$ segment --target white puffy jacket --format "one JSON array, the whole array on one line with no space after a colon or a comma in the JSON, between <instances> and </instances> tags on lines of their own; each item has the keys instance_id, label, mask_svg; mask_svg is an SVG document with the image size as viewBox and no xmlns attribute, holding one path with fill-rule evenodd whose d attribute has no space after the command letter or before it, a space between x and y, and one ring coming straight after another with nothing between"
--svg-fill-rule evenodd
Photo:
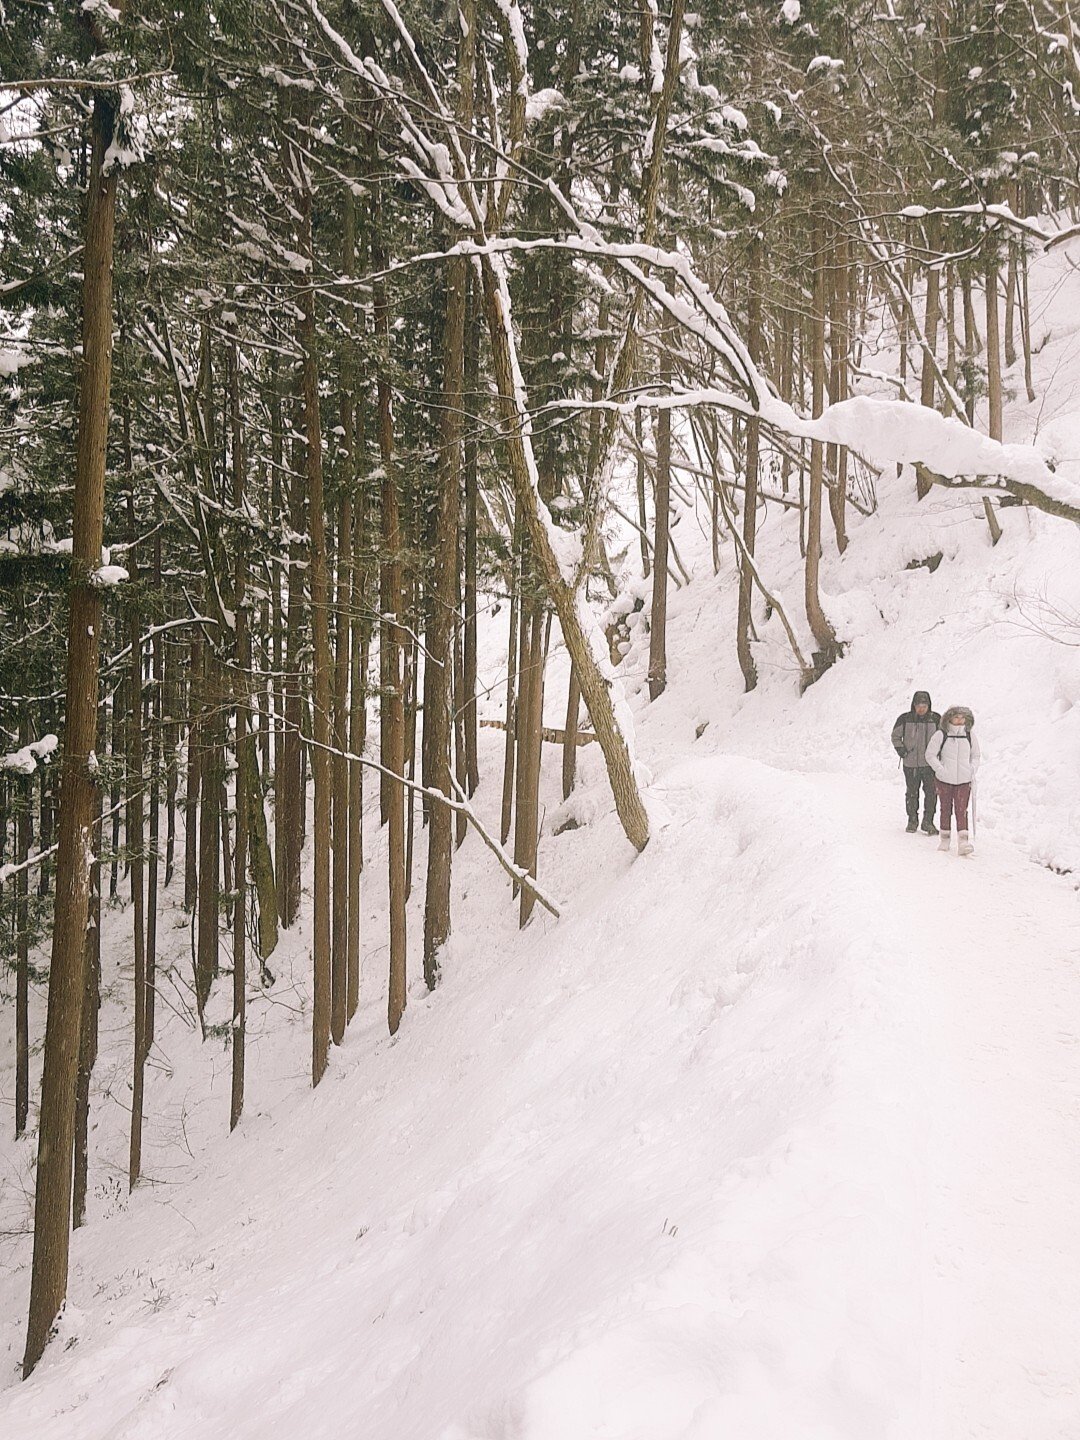
<instances>
[{"instance_id":1,"label":"white puffy jacket","mask_svg":"<svg viewBox=\"0 0 1080 1440\"><path fill-rule=\"evenodd\" d=\"M946 735L940 730L935 731L926 748L926 761L940 781L954 785L970 783L980 763L980 751L978 739L972 731L970 740L963 726L949 725Z\"/></svg>"}]
</instances>

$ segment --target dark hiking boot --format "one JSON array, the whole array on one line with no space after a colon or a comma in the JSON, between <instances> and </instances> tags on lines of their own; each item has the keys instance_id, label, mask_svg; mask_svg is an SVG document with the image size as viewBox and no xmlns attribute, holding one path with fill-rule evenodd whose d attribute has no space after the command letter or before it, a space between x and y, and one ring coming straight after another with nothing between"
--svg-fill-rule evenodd
<instances>
[{"instance_id":1,"label":"dark hiking boot","mask_svg":"<svg viewBox=\"0 0 1080 1440\"><path fill-rule=\"evenodd\" d=\"M939 831L938 828L934 823L932 819L927 818L923 820L921 827L922 832L930 836L938 835Z\"/></svg>"},{"instance_id":2,"label":"dark hiking boot","mask_svg":"<svg viewBox=\"0 0 1080 1440\"><path fill-rule=\"evenodd\" d=\"M912 817L908 821L906 828L906 833L916 833L919 828L917 818Z\"/></svg>"}]
</instances>

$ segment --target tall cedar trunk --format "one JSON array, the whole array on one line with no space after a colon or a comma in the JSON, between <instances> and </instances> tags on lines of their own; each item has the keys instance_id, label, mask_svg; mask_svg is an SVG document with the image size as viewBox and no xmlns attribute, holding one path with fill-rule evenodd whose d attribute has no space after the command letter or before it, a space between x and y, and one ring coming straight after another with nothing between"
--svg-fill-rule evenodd
<instances>
[{"instance_id":1,"label":"tall cedar trunk","mask_svg":"<svg viewBox=\"0 0 1080 1440\"><path fill-rule=\"evenodd\" d=\"M404 631L402 643L402 657L405 693L404 698L404 737L405 773L410 782L415 781L418 656L415 626L418 622L417 585L410 575L405 581L403 601L403 612L411 622ZM415 804L416 792L411 782L405 789L405 843L406 847L404 900L406 904L411 896L413 865Z\"/></svg>"},{"instance_id":2,"label":"tall cedar trunk","mask_svg":"<svg viewBox=\"0 0 1080 1440\"><path fill-rule=\"evenodd\" d=\"M305 472L309 505L311 618L313 641L312 751L310 763L314 778L314 865L312 1082L317 1086L325 1071L329 1052L331 997L331 775L330 738L333 674L329 637L327 551L316 347L315 291L307 286L302 295L298 333L302 354L302 385L305 443ZM290 146L289 166L293 179L300 251L310 262L312 257L312 193L304 159L295 147Z\"/></svg>"},{"instance_id":3,"label":"tall cedar trunk","mask_svg":"<svg viewBox=\"0 0 1080 1440\"><path fill-rule=\"evenodd\" d=\"M967 380L966 407L967 418L969 425L974 425L976 402L976 387L974 381L976 357L981 346L975 318L971 276L965 269L962 279L962 294L964 318L964 334L965 368Z\"/></svg>"},{"instance_id":4,"label":"tall cedar trunk","mask_svg":"<svg viewBox=\"0 0 1080 1440\"><path fill-rule=\"evenodd\" d=\"M740 556L736 649L746 691L750 691L757 686L757 672L750 641L753 576L752 559L755 547L758 488L760 423L756 416L750 416L746 425L745 487L742 521L743 549ZM750 357L756 366L760 361L762 348L762 240L755 234L750 244L748 275L747 344ZM714 475L714 486L718 483Z\"/></svg>"},{"instance_id":5,"label":"tall cedar trunk","mask_svg":"<svg viewBox=\"0 0 1080 1440\"><path fill-rule=\"evenodd\" d=\"M946 377L951 391L956 392L959 378L959 371L956 328L956 266L950 265L946 273ZM948 416L955 415L951 400L946 398L942 412Z\"/></svg>"},{"instance_id":6,"label":"tall cedar trunk","mask_svg":"<svg viewBox=\"0 0 1080 1440\"><path fill-rule=\"evenodd\" d=\"M1029 291L1029 267L1026 247L1022 249L1021 262L1021 313L1020 318L1024 363L1024 372L1026 395L1029 403L1035 403L1036 395L1033 383L1030 298Z\"/></svg>"},{"instance_id":7,"label":"tall cedar trunk","mask_svg":"<svg viewBox=\"0 0 1080 1440\"><path fill-rule=\"evenodd\" d=\"M112 267L117 171L104 172L105 153L113 138L117 99L111 91L98 89L93 100L92 145L83 254L82 363L80 378L64 743L52 949L40 1113L34 1236L28 1327L22 1372L28 1377L39 1360L67 1291L76 1082L85 974L84 952L88 913L95 788L90 758L96 744L98 667L101 610L100 591L92 582L101 559L112 349Z\"/></svg>"},{"instance_id":8,"label":"tall cedar trunk","mask_svg":"<svg viewBox=\"0 0 1080 1440\"><path fill-rule=\"evenodd\" d=\"M73 1188L72 1229L80 1228L84 1221L88 1181L89 1159L88 1150L91 1077L98 1051L98 1014L100 994L100 945L101 863L96 858L91 867L90 898L86 937L84 948L83 1011L81 1017L79 1051L76 1082L76 1111ZM102 829L102 793L99 786L96 790L94 834L96 845L100 844Z\"/></svg>"},{"instance_id":9,"label":"tall cedar trunk","mask_svg":"<svg viewBox=\"0 0 1080 1440\"><path fill-rule=\"evenodd\" d=\"M230 1131L238 1124L243 1111L245 1078L247 937L247 885L250 767L239 762L236 773L235 898L233 921L233 982L231 1032L232 1067L231 1072ZM236 742L238 754L255 745L255 737L251 734L247 685L250 668L250 644L247 612L243 605L243 577L240 573L237 583L236 640L239 665L236 711Z\"/></svg>"},{"instance_id":10,"label":"tall cedar trunk","mask_svg":"<svg viewBox=\"0 0 1080 1440\"><path fill-rule=\"evenodd\" d=\"M920 399L922 406L933 409L935 399L935 368L931 361L931 356L936 356L938 331L941 317L940 292L940 268L932 264L927 271L924 328L925 349L922 362ZM928 220L928 247L935 256L941 248L942 224L940 215L934 214ZM926 497L932 485L924 467L916 466L917 494L920 499Z\"/></svg>"},{"instance_id":11,"label":"tall cedar trunk","mask_svg":"<svg viewBox=\"0 0 1080 1440\"><path fill-rule=\"evenodd\" d=\"M545 629L550 627L550 614L539 600L533 600L523 613L522 636L525 640L527 612L528 624L527 647L524 651L522 702L518 710L518 790L516 824L515 862L534 878L537 872L539 815L539 789L543 735L543 704L546 657ZM520 887L519 924L523 927L528 921L535 903L535 891L530 887Z\"/></svg>"},{"instance_id":12,"label":"tall cedar trunk","mask_svg":"<svg viewBox=\"0 0 1080 1440\"><path fill-rule=\"evenodd\" d=\"M348 686L350 655L349 607L351 602L351 557L353 518L351 497L347 493L340 502L337 542L336 608L334 672L333 741L335 753L332 760L333 782L333 894L331 994L331 1038L338 1046L343 1042L347 1019L349 848L349 764L345 754L348 742ZM342 408L344 421L352 412L351 400L346 396ZM346 426L346 447L349 454L351 426Z\"/></svg>"},{"instance_id":13,"label":"tall cedar trunk","mask_svg":"<svg viewBox=\"0 0 1080 1440\"><path fill-rule=\"evenodd\" d=\"M646 481L646 465L644 449L643 424L642 410L637 408L634 415L636 466L636 491L638 507L638 530L643 578L649 578L651 565L649 544L647 534Z\"/></svg>"},{"instance_id":14,"label":"tall cedar trunk","mask_svg":"<svg viewBox=\"0 0 1080 1440\"><path fill-rule=\"evenodd\" d=\"M287 569L280 558L281 548L280 542L270 567L271 581L270 607L272 624L273 712L274 869L278 884L277 916L284 924L283 897L285 878L282 809L286 789L285 772L285 684L287 605L287 585L291 588L291 567ZM271 464L270 497L272 514L284 516L286 491L284 480L284 444L281 391L278 367L278 356L271 355L269 396Z\"/></svg>"},{"instance_id":15,"label":"tall cedar trunk","mask_svg":"<svg viewBox=\"0 0 1080 1440\"><path fill-rule=\"evenodd\" d=\"M452 794L451 777L453 646L457 600L459 499L462 465L464 357L467 275L467 260L458 259L448 262L444 345L440 486L434 538L434 570L430 595L431 610L425 665L425 732L431 769L428 785L448 796ZM454 814L447 805L434 803L430 813L424 921L423 964L427 987L433 990L439 978L439 952L450 934L450 904Z\"/></svg>"},{"instance_id":16,"label":"tall cedar trunk","mask_svg":"<svg viewBox=\"0 0 1080 1440\"><path fill-rule=\"evenodd\" d=\"M667 661L666 640L671 467L671 410L663 407L655 416L656 455L654 501L653 585L650 624L650 645L648 679L650 699L655 700L665 691L667 680ZM665 322L659 368L659 384L664 391L670 390L672 372L671 348L669 344L670 324Z\"/></svg>"},{"instance_id":17,"label":"tall cedar trunk","mask_svg":"<svg viewBox=\"0 0 1080 1440\"><path fill-rule=\"evenodd\" d=\"M1002 438L1002 387L1000 327L998 297L998 268L997 257L989 249L985 266L986 348L988 404L988 435L999 442Z\"/></svg>"},{"instance_id":18,"label":"tall cedar trunk","mask_svg":"<svg viewBox=\"0 0 1080 1440\"><path fill-rule=\"evenodd\" d=\"M474 794L479 785L477 685L478 665L477 603L478 583L478 459L479 451L475 410L479 385L479 357L480 321L474 273L470 266L464 368L464 402L468 423L464 438L465 517L464 522L464 577L463 694L460 707L463 715L466 759L466 787L469 795Z\"/></svg>"},{"instance_id":19,"label":"tall cedar trunk","mask_svg":"<svg viewBox=\"0 0 1080 1440\"><path fill-rule=\"evenodd\" d=\"M1015 329L1016 299L1018 287L1018 266L1017 261L1018 245L1015 240L1010 239L1008 246L1008 258L1005 294L1004 361L1006 368L1015 364L1016 358Z\"/></svg>"},{"instance_id":20,"label":"tall cedar trunk","mask_svg":"<svg viewBox=\"0 0 1080 1440\"><path fill-rule=\"evenodd\" d=\"M504 760L500 828L500 842L505 845L509 837L512 821L515 742L517 723L517 696L519 683L518 664L520 616L520 545L516 542L511 569L511 586L505 710ZM518 527L515 523L515 536Z\"/></svg>"},{"instance_id":21,"label":"tall cedar trunk","mask_svg":"<svg viewBox=\"0 0 1080 1440\"><path fill-rule=\"evenodd\" d=\"M152 638L152 660L150 786L149 840L147 892L145 1054L149 1054L155 1038L157 961L157 919L160 865L160 799L165 711L164 672L164 635L158 630ZM162 582L162 553L160 531L155 537L153 569L154 594L160 595Z\"/></svg>"},{"instance_id":22,"label":"tall cedar trunk","mask_svg":"<svg viewBox=\"0 0 1080 1440\"><path fill-rule=\"evenodd\" d=\"M53 843L56 797L52 769L47 770L42 766L41 771L39 821L39 849L47 853ZM51 891L52 864L47 854L39 866L38 898L47 898Z\"/></svg>"},{"instance_id":23,"label":"tall cedar trunk","mask_svg":"<svg viewBox=\"0 0 1080 1440\"><path fill-rule=\"evenodd\" d=\"M847 243L838 230L834 230L833 236L829 291L830 314L829 319L830 351L829 391L831 403L840 403L846 396L847 358ZM842 555L847 548L846 519L847 489L847 451L845 446L829 446L829 468L830 480L829 504L838 551Z\"/></svg>"},{"instance_id":24,"label":"tall cedar trunk","mask_svg":"<svg viewBox=\"0 0 1080 1440\"><path fill-rule=\"evenodd\" d=\"M454 622L452 643L454 655L453 700L452 709L456 762L456 775L458 787L467 795L469 782L466 746L465 706L461 698L464 691L463 627L460 622L460 611L461 597L457 594L458 614ZM459 848L464 841L468 828L467 816L459 810L455 817L455 848Z\"/></svg>"},{"instance_id":25,"label":"tall cedar trunk","mask_svg":"<svg viewBox=\"0 0 1080 1440\"><path fill-rule=\"evenodd\" d=\"M521 792L523 778L527 773L529 724L532 711L531 688L534 674L530 659L530 648L532 636L532 617L536 603L535 597L529 594L527 539L522 536L517 654L515 668L517 687L514 710L513 760L514 774L513 784L514 806L514 860L519 866L522 862L521 850L524 832L520 816L521 809L528 806L528 797ZM512 889L515 897L519 894L516 880Z\"/></svg>"},{"instance_id":26,"label":"tall cedar trunk","mask_svg":"<svg viewBox=\"0 0 1080 1440\"><path fill-rule=\"evenodd\" d=\"M349 747L351 754L360 755L365 742L366 675L367 593L368 568L364 561L363 548L368 519L367 491L361 491L354 524L351 605ZM361 891L363 863L363 767L356 762L349 766L349 874L347 974L346 995L347 1019L351 1020L358 1008L361 946Z\"/></svg>"},{"instance_id":27,"label":"tall cedar trunk","mask_svg":"<svg viewBox=\"0 0 1080 1440\"><path fill-rule=\"evenodd\" d=\"M141 1173L143 1098L147 1049L146 1032L147 1003L144 868L144 821L143 800L144 768L142 714L142 640L139 609L136 603L132 606L130 624L130 661L129 680L131 697L128 754L128 801L126 822L133 918L134 972L134 1033L133 1078L128 1171L129 1189L133 1189Z\"/></svg>"},{"instance_id":28,"label":"tall cedar trunk","mask_svg":"<svg viewBox=\"0 0 1080 1440\"><path fill-rule=\"evenodd\" d=\"M577 740L579 728L580 689L572 662L570 668L562 763L562 796L564 800L568 799L573 789L576 776L576 764Z\"/></svg>"},{"instance_id":29,"label":"tall cedar trunk","mask_svg":"<svg viewBox=\"0 0 1080 1440\"><path fill-rule=\"evenodd\" d=\"M198 880L198 804L202 743L201 730L203 643L197 630L192 636L188 659L188 727L184 811L185 836L184 908L188 912L194 910L197 898Z\"/></svg>"},{"instance_id":30,"label":"tall cedar trunk","mask_svg":"<svg viewBox=\"0 0 1080 1440\"><path fill-rule=\"evenodd\" d=\"M304 589L304 549L301 538L305 525L304 479L300 472L303 460L302 450L297 442L292 451L292 473L289 478L291 540L290 544L283 691L283 733L281 741L280 787L277 793L275 819L279 851L278 892L279 915L283 928L290 929L298 920L300 904L301 856L306 807L303 774L301 656L304 631L303 618L308 609Z\"/></svg>"},{"instance_id":31,"label":"tall cedar trunk","mask_svg":"<svg viewBox=\"0 0 1080 1440\"><path fill-rule=\"evenodd\" d=\"M404 787L395 777L405 777L405 746L403 652L403 637L399 623L403 603L401 526L394 458L394 428L389 368L390 353L389 312L385 281L374 284L374 322L378 353L377 387L378 437L381 465L382 552L380 569L381 669L380 745L383 764L390 773L383 776L381 791L382 814L389 827L388 847L390 947L388 1001L388 1024L391 1035L397 1032L406 1004L406 849ZM385 268L385 248L379 183L372 182L373 231L372 264L377 274Z\"/></svg>"},{"instance_id":32,"label":"tall cedar trunk","mask_svg":"<svg viewBox=\"0 0 1080 1440\"><path fill-rule=\"evenodd\" d=\"M815 657L815 668L819 674L836 660L838 651L835 634L821 606L819 584L823 482L824 477L823 444L812 440L806 522L805 605L808 623L818 647ZM811 330L812 413L816 417L823 413L825 394L825 337L826 277L823 221L819 210L814 226L813 308Z\"/></svg>"},{"instance_id":33,"label":"tall cedar trunk","mask_svg":"<svg viewBox=\"0 0 1080 1440\"><path fill-rule=\"evenodd\" d=\"M29 871L22 868L15 876L16 978L16 1050L15 1137L20 1137L26 1129L29 1104ZM19 789L17 804L15 864L26 865L30 853L33 825L33 784L29 783ZM28 745L32 739L29 716L24 706L20 724L19 741L20 747Z\"/></svg>"},{"instance_id":34,"label":"tall cedar trunk","mask_svg":"<svg viewBox=\"0 0 1080 1440\"><path fill-rule=\"evenodd\" d=\"M120 678L113 693L110 732L110 753L113 763L114 778L109 799L112 818L111 855L109 894L110 901L117 898L120 847L121 801L120 778L125 761L126 749L125 729L126 679Z\"/></svg>"},{"instance_id":35,"label":"tall cedar trunk","mask_svg":"<svg viewBox=\"0 0 1080 1440\"><path fill-rule=\"evenodd\" d=\"M203 705L199 728L201 741L199 762L200 786L198 865L197 932L195 967L196 1005L200 1023L204 1025L205 1009L219 965L219 933L221 846L220 818L223 764L220 669L217 657L207 644L204 656L202 693Z\"/></svg>"},{"instance_id":36,"label":"tall cedar trunk","mask_svg":"<svg viewBox=\"0 0 1080 1440\"><path fill-rule=\"evenodd\" d=\"M247 879L249 816L251 765L243 763L250 747L254 763L256 739L250 732L251 648L246 589L245 547L242 541L237 546L235 582L236 660L233 688L235 711L235 740L237 759L235 786L235 898L233 916L233 984L231 1030L230 1130L235 1129L243 1112L245 1079L247 942ZM227 353L229 386L233 510L243 515L245 503L246 465L242 431L239 376L239 357L235 344L231 344Z\"/></svg>"},{"instance_id":37,"label":"tall cedar trunk","mask_svg":"<svg viewBox=\"0 0 1080 1440\"><path fill-rule=\"evenodd\" d=\"M334 723L333 794L333 890L334 894L332 952L331 1039L341 1045L350 1016L349 997L350 850L352 835L350 808L352 793L350 771L358 766L350 766L343 752L348 748L350 727L349 684L352 655L352 609L354 597L354 490L356 473L355 402L351 360L342 363L340 406L340 420L346 471L344 487L339 507L337 545ZM345 189L342 242L342 272L351 277L354 271L356 236L355 197L350 187Z\"/></svg>"},{"instance_id":38,"label":"tall cedar trunk","mask_svg":"<svg viewBox=\"0 0 1080 1440\"><path fill-rule=\"evenodd\" d=\"M221 684L220 697L221 708L219 737L220 751L220 769L221 781L218 800L218 811L221 834L221 862L223 878L223 893L221 898L227 923L231 925L234 907L234 886L233 853L230 841L229 820L230 812L226 780L226 712L229 707L227 691L224 682L225 677L223 670L218 678Z\"/></svg>"}]
</instances>

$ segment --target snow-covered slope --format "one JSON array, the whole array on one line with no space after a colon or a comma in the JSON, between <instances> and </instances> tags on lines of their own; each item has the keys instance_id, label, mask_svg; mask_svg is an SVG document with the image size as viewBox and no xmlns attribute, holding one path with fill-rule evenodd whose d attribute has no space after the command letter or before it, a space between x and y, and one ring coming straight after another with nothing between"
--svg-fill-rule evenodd
<instances>
[{"instance_id":1,"label":"snow-covered slope","mask_svg":"<svg viewBox=\"0 0 1080 1440\"><path fill-rule=\"evenodd\" d=\"M227 1138L227 1054L192 1035L178 971L149 1089L148 1183L125 1198L126 916L110 916L90 1224L75 1237L71 1298L60 1336L29 1383L17 1383L30 1249L25 1234L5 1241L0 1292L0 1434L12 1440L174 1440L192 1435L287 1440L309 1434L404 1440L1075 1440L1080 1431L1080 1368L1071 1339L1080 1302L1080 1166L1073 1137L1080 1108L1080 932L1073 881L1046 868L1080 869L1074 778L1080 761L1080 660L1036 623L1039 604L1080 612L1080 551L1073 527L1016 509L1003 511L1004 539L993 549L977 498L943 490L917 505L908 475L880 481L877 513L853 522L847 555L825 557L826 605L850 645L846 658L800 699L778 621L757 613L762 686L744 696L730 639L735 587L730 551L714 578L705 537L687 510L674 533L695 580L672 597L670 690L647 705L641 626L624 664L641 760L652 771L653 842L635 858L612 817L596 746L581 750L582 784L564 807L549 776L541 872L566 909L558 924L541 912L520 936L503 876L471 837L456 866L454 934L434 996L415 979L399 1038L386 1038L382 840L370 826L362 1011L318 1092L309 1092L304 935L275 959L276 985L253 1001L248 1113ZM976 858L963 862L902 831L902 788L886 733L917 685L974 708L985 754ZM1032 277L1046 298L1039 373L1058 466L1080 463L1069 436L1069 377L1080 372L1066 267L1059 259ZM771 513L761 537L761 567L798 614L797 518ZM3 1138L1 1228L26 1225L30 1143ZM178 967L186 952L185 917L174 909L165 934ZM1021 396L1009 411L1013 438L1026 438L1035 417ZM564 704L564 656L554 654L549 718ZM487 635L489 680L498 679L498 616ZM495 775L501 736L485 730L486 774ZM942 550L937 571L903 567ZM490 780L480 808L498 808ZM552 833L572 813L582 828Z\"/></svg>"}]
</instances>

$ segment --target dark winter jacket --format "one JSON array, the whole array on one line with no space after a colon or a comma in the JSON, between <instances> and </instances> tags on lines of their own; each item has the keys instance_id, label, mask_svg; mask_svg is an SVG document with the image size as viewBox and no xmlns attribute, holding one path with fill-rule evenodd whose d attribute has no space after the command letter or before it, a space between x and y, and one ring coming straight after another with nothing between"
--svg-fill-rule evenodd
<instances>
[{"instance_id":1,"label":"dark winter jacket","mask_svg":"<svg viewBox=\"0 0 1080 1440\"><path fill-rule=\"evenodd\" d=\"M932 709L930 695L924 691L917 691L913 696L910 710L899 716L894 724L891 734L891 743L902 760L905 769L927 768L926 747L939 725L941 719ZM915 712L915 706L921 702L929 707L925 716L919 717Z\"/></svg>"}]
</instances>

